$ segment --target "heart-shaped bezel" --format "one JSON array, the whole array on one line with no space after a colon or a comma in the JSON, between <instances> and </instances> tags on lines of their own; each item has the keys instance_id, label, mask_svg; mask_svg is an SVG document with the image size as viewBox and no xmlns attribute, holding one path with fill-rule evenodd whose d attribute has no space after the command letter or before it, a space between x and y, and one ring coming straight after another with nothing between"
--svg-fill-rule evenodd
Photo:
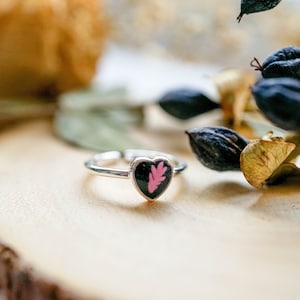
<instances>
[{"instance_id":1,"label":"heart-shaped bezel","mask_svg":"<svg viewBox=\"0 0 300 300\"><path fill-rule=\"evenodd\" d=\"M159 197L165 192L169 185L171 181L173 174L173 168L168 159L164 157L159 156L152 159L145 157L140 157L133 160L131 167L130 176L136 188L143 197L150 201L153 201Z\"/></svg>"}]
</instances>

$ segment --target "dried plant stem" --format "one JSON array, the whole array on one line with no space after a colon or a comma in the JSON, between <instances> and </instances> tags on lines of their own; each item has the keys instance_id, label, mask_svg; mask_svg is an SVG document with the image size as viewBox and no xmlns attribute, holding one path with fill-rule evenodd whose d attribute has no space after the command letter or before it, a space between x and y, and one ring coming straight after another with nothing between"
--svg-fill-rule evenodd
<instances>
[{"instance_id":1,"label":"dried plant stem","mask_svg":"<svg viewBox=\"0 0 300 300\"><path fill-rule=\"evenodd\" d=\"M0 126L7 123L11 123L27 119L35 118L40 117L49 117L54 115L56 104L56 102L43 99L23 99L17 100L12 99L8 100L0 100Z\"/></svg>"}]
</instances>

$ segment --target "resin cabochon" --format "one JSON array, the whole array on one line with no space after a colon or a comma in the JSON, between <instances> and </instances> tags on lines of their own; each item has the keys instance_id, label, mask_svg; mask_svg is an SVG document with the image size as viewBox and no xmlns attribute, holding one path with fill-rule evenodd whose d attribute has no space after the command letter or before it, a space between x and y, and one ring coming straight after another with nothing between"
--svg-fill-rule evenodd
<instances>
[{"instance_id":1,"label":"resin cabochon","mask_svg":"<svg viewBox=\"0 0 300 300\"><path fill-rule=\"evenodd\" d=\"M157 158L151 159L145 158L141 158L136 160L132 163L132 167L131 177L136 187L141 194L147 199L151 201L159 197L163 193L165 192L171 181L173 174L173 169L169 161L164 158Z\"/></svg>"}]
</instances>

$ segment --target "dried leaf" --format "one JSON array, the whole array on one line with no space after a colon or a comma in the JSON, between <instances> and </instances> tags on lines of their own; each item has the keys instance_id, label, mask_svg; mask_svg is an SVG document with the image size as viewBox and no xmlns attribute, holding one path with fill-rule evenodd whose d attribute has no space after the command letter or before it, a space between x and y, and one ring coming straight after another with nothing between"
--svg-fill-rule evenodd
<instances>
[{"instance_id":1,"label":"dried leaf","mask_svg":"<svg viewBox=\"0 0 300 300\"><path fill-rule=\"evenodd\" d=\"M280 137L275 138L260 139L250 142L244 149L241 154L240 161L241 165L241 169L247 181L253 186L257 188L262 188L267 180L271 177L274 172L286 159L289 155L295 148L295 144L284 141L284 139Z\"/></svg>"},{"instance_id":2,"label":"dried leaf","mask_svg":"<svg viewBox=\"0 0 300 300\"><path fill-rule=\"evenodd\" d=\"M296 147L291 153L286 160L288 162L295 162L298 156L300 156L300 133L293 133L295 134L291 134L285 137L285 141L292 143L293 143L297 146Z\"/></svg>"},{"instance_id":3,"label":"dried leaf","mask_svg":"<svg viewBox=\"0 0 300 300\"><path fill-rule=\"evenodd\" d=\"M296 176L300 176L300 170L295 164L291 163L285 163L287 162L283 163L276 169L272 175L266 182L269 185L279 184L280 183L287 179L289 177Z\"/></svg>"}]
</instances>

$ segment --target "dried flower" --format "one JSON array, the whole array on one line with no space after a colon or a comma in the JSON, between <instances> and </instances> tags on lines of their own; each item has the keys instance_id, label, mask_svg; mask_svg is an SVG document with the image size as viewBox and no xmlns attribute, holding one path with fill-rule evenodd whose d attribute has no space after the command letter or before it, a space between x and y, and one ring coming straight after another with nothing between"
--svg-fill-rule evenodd
<instances>
[{"instance_id":1,"label":"dried flower","mask_svg":"<svg viewBox=\"0 0 300 300\"><path fill-rule=\"evenodd\" d=\"M57 1L47 0L43 1L37 0L24 1L20 0L1 1L0 10L0 20L1 24L0 39L0 96L53 96L65 91L87 86L94 76L97 62L103 50L108 28L108 22L104 15L104 1L92 0L63 0Z\"/></svg>"}]
</instances>

